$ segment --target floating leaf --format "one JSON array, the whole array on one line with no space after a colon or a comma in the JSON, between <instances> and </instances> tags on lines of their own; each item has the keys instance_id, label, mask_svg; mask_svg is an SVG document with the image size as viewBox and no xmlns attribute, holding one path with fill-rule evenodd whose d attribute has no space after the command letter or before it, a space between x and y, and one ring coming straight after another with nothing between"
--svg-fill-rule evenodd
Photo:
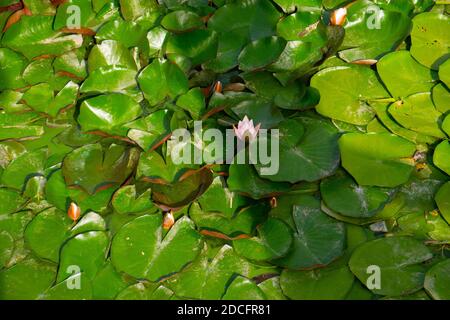
<instances>
[{"instance_id":1,"label":"floating leaf","mask_svg":"<svg viewBox=\"0 0 450 320\"><path fill-rule=\"evenodd\" d=\"M401 50L385 55L377 64L377 70L384 83L393 97L406 97L412 94L431 91L430 90L434 84L434 80L429 69L420 64L413 58L409 52L405 50ZM407 86L403 85L408 82Z\"/></svg>"},{"instance_id":2,"label":"floating leaf","mask_svg":"<svg viewBox=\"0 0 450 320\"><path fill-rule=\"evenodd\" d=\"M426 291L436 300L446 300L450 299L449 277L450 273L450 259L447 259L435 265L429 270L427 272L425 276L425 282L424 286Z\"/></svg>"},{"instance_id":3,"label":"floating leaf","mask_svg":"<svg viewBox=\"0 0 450 320\"><path fill-rule=\"evenodd\" d=\"M280 220L272 218L270 218L264 223L256 228L259 236L246 239L233 240L233 246L237 253L249 259L258 261L271 260L284 256L290 248L292 241L292 239L289 228L285 223Z\"/></svg>"},{"instance_id":4,"label":"floating leaf","mask_svg":"<svg viewBox=\"0 0 450 320\"><path fill-rule=\"evenodd\" d=\"M370 281L369 277L375 272L372 266L379 267L381 285L372 287L372 292L383 295L403 295L415 292L423 287L426 268L421 264L433 256L427 247L419 241L409 237L392 237L374 240L361 245L354 251L349 262L350 269L362 283L366 284Z\"/></svg>"},{"instance_id":5,"label":"floating leaf","mask_svg":"<svg viewBox=\"0 0 450 320\"><path fill-rule=\"evenodd\" d=\"M280 123L279 128L279 137L275 136L270 139L279 139L279 159L278 170L273 174L264 174L269 170L260 164L255 165L261 177L274 181L285 181L293 183L300 181L314 181L325 177L333 173L336 169L338 165L339 157L337 141L338 137L337 132L330 124L322 120L304 117L286 120ZM271 163L272 167L278 164ZM289 164L296 163L295 167Z\"/></svg>"},{"instance_id":6,"label":"floating leaf","mask_svg":"<svg viewBox=\"0 0 450 320\"><path fill-rule=\"evenodd\" d=\"M136 149L132 148L126 148L122 146L113 144L104 150L100 144L90 144L74 150L66 156L63 163L62 170L66 182L69 186L76 185L81 187L91 194L98 190L99 187L116 186L121 184L131 173L134 169L136 164L138 154Z\"/></svg>"},{"instance_id":7,"label":"floating leaf","mask_svg":"<svg viewBox=\"0 0 450 320\"><path fill-rule=\"evenodd\" d=\"M352 287L354 281L354 277L347 266L342 265L340 266L331 266L321 269L306 271L295 271L286 269L281 273L280 282L283 293L293 300L335 300L344 299L346 295Z\"/></svg>"},{"instance_id":8,"label":"floating leaf","mask_svg":"<svg viewBox=\"0 0 450 320\"><path fill-rule=\"evenodd\" d=\"M392 191L388 189L368 186L360 186L354 182L352 178L343 174L342 175L338 175L322 180L320 188L322 197L327 207L345 216L360 218L370 218L379 212L391 198Z\"/></svg>"},{"instance_id":9,"label":"floating leaf","mask_svg":"<svg viewBox=\"0 0 450 320\"><path fill-rule=\"evenodd\" d=\"M146 215L137 218L122 227L113 239L111 251L112 262L116 269L127 273L138 278L144 278L152 281L156 281L175 272L179 271L196 257L198 253L201 241L201 236L197 233L191 220L186 217L179 219L165 236L163 236L162 223L162 217L159 215Z\"/></svg>"},{"instance_id":10,"label":"floating leaf","mask_svg":"<svg viewBox=\"0 0 450 320\"><path fill-rule=\"evenodd\" d=\"M78 119L83 131L92 131L99 130L114 135L126 135L127 129L123 127L123 125L137 118L141 113L141 107L133 99L126 95L117 93L110 93L112 94L102 95L88 99L83 102L80 108L80 113Z\"/></svg>"},{"instance_id":11,"label":"floating leaf","mask_svg":"<svg viewBox=\"0 0 450 320\"><path fill-rule=\"evenodd\" d=\"M411 41L412 39L411 52L412 56L423 65L434 70L438 70L438 66L447 59L449 52L450 36L444 30L450 26L450 20L446 15L435 12L428 12L417 15L413 20L413 27L411 33Z\"/></svg>"},{"instance_id":12,"label":"floating leaf","mask_svg":"<svg viewBox=\"0 0 450 320\"><path fill-rule=\"evenodd\" d=\"M292 217L294 224L294 237L292 247L286 256L275 261L276 264L287 267L291 269L301 269L312 268L327 265L342 254L345 246L345 226L341 223L329 217L320 210L320 202L314 198L309 196L305 196L298 200L301 204L293 206ZM322 236L327 233L327 237Z\"/></svg>"},{"instance_id":13,"label":"floating leaf","mask_svg":"<svg viewBox=\"0 0 450 320\"><path fill-rule=\"evenodd\" d=\"M319 90L321 97L319 104L316 107L317 112L325 116L353 124L360 125L367 125L374 117L375 113L371 106L371 101L388 97L390 96L379 82L375 73L371 69L364 66L351 65L342 66L327 68L316 73L311 80L311 86Z\"/></svg>"},{"instance_id":14,"label":"floating leaf","mask_svg":"<svg viewBox=\"0 0 450 320\"><path fill-rule=\"evenodd\" d=\"M355 179L361 185L370 185L384 187L395 187L408 181L410 175L414 169L412 161L407 159L412 157L415 151L415 145L403 139L393 135L385 133L370 134L354 133L349 133L342 136L339 141L339 146L341 151L342 165Z\"/></svg>"},{"instance_id":15,"label":"floating leaf","mask_svg":"<svg viewBox=\"0 0 450 320\"><path fill-rule=\"evenodd\" d=\"M138 81L141 89L143 92L146 99L153 105L155 105L161 102L167 97L175 98L177 96L186 93L188 90L188 82L186 77L182 70L177 65L173 64L166 60L155 59L152 63L142 70L138 77Z\"/></svg>"}]
</instances>

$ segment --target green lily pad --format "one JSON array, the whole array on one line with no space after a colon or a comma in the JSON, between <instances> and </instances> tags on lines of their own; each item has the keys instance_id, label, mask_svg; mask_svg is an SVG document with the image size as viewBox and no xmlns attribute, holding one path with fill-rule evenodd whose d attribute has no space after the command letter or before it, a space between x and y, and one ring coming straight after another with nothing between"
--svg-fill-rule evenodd
<instances>
[{"instance_id":1,"label":"green lily pad","mask_svg":"<svg viewBox=\"0 0 450 320\"><path fill-rule=\"evenodd\" d=\"M173 291L162 285L151 283L136 283L138 284L131 285L123 290L117 295L116 299L119 300L170 300L174 295Z\"/></svg>"},{"instance_id":2,"label":"green lily pad","mask_svg":"<svg viewBox=\"0 0 450 320\"><path fill-rule=\"evenodd\" d=\"M7 48L0 48L0 64L1 68L0 75L3 80L0 86L0 90L10 89L14 89L23 87L27 84L23 81L22 72L26 65L26 59L22 56L16 52Z\"/></svg>"},{"instance_id":3,"label":"green lily pad","mask_svg":"<svg viewBox=\"0 0 450 320\"><path fill-rule=\"evenodd\" d=\"M384 83L393 97L406 97L413 94L430 91L434 84L434 80L429 69L419 63L413 58L409 52L405 50L401 50L385 55L377 64L377 70ZM408 82L407 86L403 85Z\"/></svg>"},{"instance_id":4,"label":"green lily pad","mask_svg":"<svg viewBox=\"0 0 450 320\"><path fill-rule=\"evenodd\" d=\"M141 45L145 42L146 32L144 27L133 21L128 21L120 19L115 19L102 25L95 35L96 41L101 42L107 40L114 40L119 42L123 44L126 48L135 47Z\"/></svg>"},{"instance_id":5,"label":"green lily pad","mask_svg":"<svg viewBox=\"0 0 450 320\"><path fill-rule=\"evenodd\" d=\"M38 257L52 261L57 263L59 260L59 252L62 245L67 238L72 222L69 218L66 213L55 208L50 208L38 214L28 225L25 231L24 237L26 242L30 248Z\"/></svg>"},{"instance_id":6,"label":"green lily pad","mask_svg":"<svg viewBox=\"0 0 450 320\"><path fill-rule=\"evenodd\" d=\"M316 11L322 4L322 0L274 0L274 2L278 4L285 12L291 12L296 10L296 9L300 11L306 10L308 9L312 11L315 9Z\"/></svg>"},{"instance_id":7,"label":"green lily pad","mask_svg":"<svg viewBox=\"0 0 450 320\"><path fill-rule=\"evenodd\" d=\"M53 74L48 72L52 68L52 64L53 60L51 59L41 59L33 61L27 66L23 72L23 77L26 82L31 85L37 84L41 82L49 82Z\"/></svg>"},{"instance_id":8,"label":"green lily pad","mask_svg":"<svg viewBox=\"0 0 450 320\"><path fill-rule=\"evenodd\" d=\"M271 139L279 139L279 158L278 171L272 172L266 175L267 168L259 163L255 165L261 177L274 181L280 182L284 181L292 183L303 181L315 181L330 175L336 170L339 162L339 157L337 141L338 137L337 131L332 125L325 121L317 119L303 117L286 120L280 123L279 128L279 136L272 137ZM289 164L296 163L295 167Z\"/></svg>"},{"instance_id":9,"label":"green lily pad","mask_svg":"<svg viewBox=\"0 0 450 320\"><path fill-rule=\"evenodd\" d=\"M26 200L18 191L12 189L4 188L0 188L0 199L2 199L2 202L0 204L0 215L13 213L17 211L25 204Z\"/></svg>"},{"instance_id":10,"label":"green lily pad","mask_svg":"<svg viewBox=\"0 0 450 320\"><path fill-rule=\"evenodd\" d=\"M186 77L182 70L176 65L166 60L155 59L152 63L142 70L138 77L138 82L140 87L143 92L146 99L153 105L155 105L161 102L168 97L174 98L179 95L186 93L188 90L188 82Z\"/></svg>"},{"instance_id":11,"label":"green lily pad","mask_svg":"<svg viewBox=\"0 0 450 320\"><path fill-rule=\"evenodd\" d=\"M122 92L126 89L136 87L137 85L135 78L136 76L136 71L132 69L129 69L121 67L111 66L106 67L101 67L93 71L83 83L80 88L80 92L84 93L89 92L98 92L102 93L107 92Z\"/></svg>"},{"instance_id":12,"label":"green lily pad","mask_svg":"<svg viewBox=\"0 0 450 320\"><path fill-rule=\"evenodd\" d=\"M320 210L320 201L310 196L303 196L299 202L301 204L293 206L292 214L294 234L293 242L290 250L286 256L274 261L277 264L292 269L303 269L319 267L329 264L343 253L345 242L345 225L329 217ZM322 236L327 233L327 237Z\"/></svg>"},{"instance_id":13,"label":"green lily pad","mask_svg":"<svg viewBox=\"0 0 450 320\"><path fill-rule=\"evenodd\" d=\"M84 189L91 194L95 193L100 187L117 186L121 184L133 171L137 162L138 151L134 148L126 148L120 145L111 145L107 148L103 149L100 144L90 144L74 150L67 155L62 166L62 172L66 182L69 186L76 185Z\"/></svg>"},{"instance_id":14,"label":"green lily pad","mask_svg":"<svg viewBox=\"0 0 450 320\"><path fill-rule=\"evenodd\" d=\"M72 276L73 271L72 269L75 265L82 272L82 276L84 276L91 280L93 279L104 263L109 243L109 239L107 235L104 231L91 231L89 232L79 234L67 241L61 249L60 256L60 261L57 278L57 282L61 282Z\"/></svg>"},{"instance_id":15,"label":"green lily pad","mask_svg":"<svg viewBox=\"0 0 450 320\"><path fill-rule=\"evenodd\" d=\"M166 138L169 136L171 130L170 125L170 121L173 115L173 113L166 109L158 110L143 118L140 118L126 125L129 129L127 136L138 144L142 149L146 150L150 150L154 147L161 143Z\"/></svg>"},{"instance_id":16,"label":"green lily pad","mask_svg":"<svg viewBox=\"0 0 450 320\"><path fill-rule=\"evenodd\" d=\"M449 54L450 36L444 30L450 26L450 20L446 15L435 12L427 12L417 15L413 20L413 27L411 33L411 41L412 39L411 52L412 56L423 65L434 70L438 70L438 66L444 61L446 60Z\"/></svg>"},{"instance_id":17,"label":"green lily pad","mask_svg":"<svg viewBox=\"0 0 450 320\"><path fill-rule=\"evenodd\" d=\"M263 267L259 267L238 256L230 245L223 245L212 252L210 259L203 251L191 265L181 272L167 279L164 283L177 294L180 298L207 299L219 299L224 295L229 284L235 274L239 274L250 279L261 272L264 274L273 272L273 268Z\"/></svg>"},{"instance_id":18,"label":"green lily pad","mask_svg":"<svg viewBox=\"0 0 450 320\"><path fill-rule=\"evenodd\" d=\"M240 70L249 71L259 69L264 67L274 62L280 56L286 45L286 41L282 38L273 36L271 37L263 38L252 42L245 47L244 48L238 58Z\"/></svg>"},{"instance_id":19,"label":"green lily pad","mask_svg":"<svg viewBox=\"0 0 450 320\"><path fill-rule=\"evenodd\" d=\"M166 49L166 54L171 55L179 55L189 59L191 65L194 66L204 63L216 57L218 46L218 36L216 32L210 29L199 29L189 32L173 35L167 40Z\"/></svg>"},{"instance_id":20,"label":"green lily pad","mask_svg":"<svg viewBox=\"0 0 450 320\"><path fill-rule=\"evenodd\" d=\"M354 277L347 266L342 265L340 266L330 266L325 268L308 271L295 271L286 269L281 273L280 282L283 293L293 300L335 300L344 299L346 295L351 289L354 282Z\"/></svg>"},{"instance_id":21,"label":"green lily pad","mask_svg":"<svg viewBox=\"0 0 450 320\"><path fill-rule=\"evenodd\" d=\"M99 130L114 135L126 135L128 129L123 127L123 125L137 118L141 113L141 107L133 99L126 95L117 93L110 93L112 94L102 95L88 99L83 102L80 108L80 113L78 119L83 131L92 131Z\"/></svg>"},{"instance_id":22,"label":"green lily pad","mask_svg":"<svg viewBox=\"0 0 450 320\"><path fill-rule=\"evenodd\" d=\"M450 299L449 277L450 273L450 259L447 259L431 267L427 272L425 276L425 282L424 286L426 291L436 300L446 300Z\"/></svg>"},{"instance_id":23,"label":"green lily pad","mask_svg":"<svg viewBox=\"0 0 450 320\"><path fill-rule=\"evenodd\" d=\"M447 184L442 185L438 192L436 193L435 200L442 215L449 224L450 222L450 182L445 183Z\"/></svg>"},{"instance_id":24,"label":"green lily pad","mask_svg":"<svg viewBox=\"0 0 450 320\"><path fill-rule=\"evenodd\" d=\"M386 204L391 199L392 191L385 188L366 186L360 186L354 182L352 178L343 174L342 175L338 175L322 180L320 188L323 200L329 208L345 216L360 218L370 218L377 214Z\"/></svg>"},{"instance_id":25,"label":"green lily pad","mask_svg":"<svg viewBox=\"0 0 450 320\"><path fill-rule=\"evenodd\" d=\"M371 1L363 0L359 0L348 7L346 23L344 24L345 32L345 38L338 56L348 62L357 60L372 59L376 59L380 56L392 50L406 38L411 28L411 19L405 14L396 10L392 10L390 6L383 6L375 4Z\"/></svg>"},{"instance_id":26,"label":"green lily pad","mask_svg":"<svg viewBox=\"0 0 450 320\"><path fill-rule=\"evenodd\" d=\"M201 237L194 228L194 224L186 217L179 219L165 236L163 235L162 222L162 217L159 215L147 215L137 218L122 227L113 239L111 251L112 262L116 269L127 273L137 278L146 279L152 281L156 281L173 273L178 272L196 257L199 251L201 242Z\"/></svg>"},{"instance_id":27,"label":"green lily pad","mask_svg":"<svg viewBox=\"0 0 450 320\"><path fill-rule=\"evenodd\" d=\"M44 168L47 155L47 149L39 149L29 152L25 153L19 156L10 162L3 172L1 176L0 182L4 185L11 188L21 190L25 183L28 178L33 175L42 175L44 172Z\"/></svg>"},{"instance_id":28,"label":"green lily pad","mask_svg":"<svg viewBox=\"0 0 450 320\"><path fill-rule=\"evenodd\" d=\"M450 87L450 59L449 59L439 67L439 79L448 87Z\"/></svg>"},{"instance_id":29,"label":"green lily pad","mask_svg":"<svg viewBox=\"0 0 450 320\"><path fill-rule=\"evenodd\" d=\"M56 275L56 269L55 265L28 258L16 264L8 269L0 270L0 282L1 286L0 295L0 299L5 300L29 300L36 299L48 289L52 284Z\"/></svg>"},{"instance_id":30,"label":"green lily pad","mask_svg":"<svg viewBox=\"0 0 450 320\"><path fill-rule=\"evenodd\" d=\"M417 132L439 138L444 138L445 136L439 125L439 118L443 115L435 109L433 102L431 98L431 93L427 92L428 93L420 93L409 96L402 101L391 104L388 110L390 114L394 117L394 119L404 127Z\"/></svg>"},{"instance_id":31,"label":"green lily pad","mask_svg":"<svg viewBox=\"0 0 450 320\"><path fill-rule=\"evenodd\" d=\"M371 288L372 292L383 295L392 295L392 296L409 294L419 290L423 287L426 268L421 263L430 259L432 255L429 249L419 241L409 237L391 237L389 238L383 238L371 241L364 244L355 249L350 259L349 264L351 270L362 283L372 285L371 279L369 279L373 272L369 267L374 266L378 267L380 272L380 286Z\"/></svg>"},{"instance_id":32,"label":"green lily pad","mask_svg":"<svg viewBox=\"0 0 450 320\"><path fill-rule=\"evenodd\" d=\"M407 160L413 156L416 149L415 145L397 136L385 133L374 133L370 134L354 133L349 133L342 136L339 141L339 146L341 151L342 165L355 179L359 185L365 186L394 187L407 182L414 168L412 160Z\"/></svg>"},{"instance_id":33,"label":"green lily pad","mask_svg":"<svg viewBox=\"0 0 450 320\"><path fill-rule=\"evenodd\" d=\"M150 199L151 195L151 190L149 189L140 194L137 194L136 187L135 185L131 185L122 187L116 191L112 199L112 204L116 212L123 214L128 213L137 213L154 210L154 206Z\"/></svg>"},{"instance_id":34,"label":"green lily pad","mask_svg":"<svg viewBox=\"0 0 450 320\"><path fill-rule=\"evenodd\" d=\"M126 288L130 284L131 280L126 280L124 275L117 272L111 262L107 262L107 264L98 272L96 276L92 282L92 295L94 299L113 299Z\"/></svg>"},{"instance_id":35,"label":"green lily pad","mask_svg":"<svg viewBox=\"0 0 450 320\"><path fill-rule=\"evenodd\" d=\"M166 29L173 32L181 32L199 28L203 26L204 24L201 19L201 17L194 12L185 10L178 10L170 13L165 16L164 17L161 22L161 25Z\"/></svg>"},{"instance_id":36,"label":"green lily pad","mask_svg":"<svg viewBox=\"0 0 450 320\"><path fill-rule=\"evenodd\" d=\"M235 192L229 191L222 177L216 177L206 192L194 203L190 206L189 213L190 217L200 229L217 231L231 237L237 236L241 234L251 234L255 227L264 220L267 211L263 204L257 205L251 205L247 199Z\"/></svg>"},{"instance_id":37,"label":"green lily pad","mask_svg":"<svg viewBox=\"0 0 450 320\"><path fill-rule=\"evenodd\" d=\"M97 69L101 67L115 66L127 68L132 70L136 70L136 63L132 55L128 49L124 45L117 41L113 40L106 40L99 44L93 47L89 54L87 62L89 72L92 72Z\"/></svg>"},{"instance_id":38,"label":"green lily pad","mask_svg":"<svg viewBox=\"0 0 450 320\"><path fill-rule=\"evenodd\" d=\"M92 287L90 282L88 278L82 273L78 273L71 276L65 280L61 282L50 288L39 297L40 300L85 300L92 299ZM79 290L77 287L73 288L70 287L76 283L79 283Z\"/></svg>"},{"instance_id":39,"label":"green lily pad","mask_svg":"<svg viewBox=\"0 0 450 320\"><path fill-rule=\"evenodd\" d=\"M374 117L375 113L371 105L372 101L390 96L379 82L374 71L364 66L351 65L342 66L327 68L316 73L311 80L311 86L319 90L321 97L319 104L316 107L317 112L327 117L358 125L367 125Z\"/></svg>"},{"instance_id":40,"label":"green lily pad","mask_svg":"<svg viewBox=\"0 0 450 320\"><path fill-rule=\"evenodd\" d=\"M276 24L281 15L271 3L263 0L244 0L238 2L228 3L218 9L208 21L208 27L219 32L225 33L238 28L245 28L250 36L251 41L274 35Z\"/></svg>"},{"instance_id":41,"label":"green lily pad","mask_svg":"<svg viewBox=\"0 0 450 320\"><path fill-rule=\"evenodd\" d=\"M256 170L253 166L244 164L230 164L229 175L227 183L231 191L237 192L251 197L254 199L260 199L274 196L287 191L292 187L288 182L273 182L267 179L264 179L259 176Z\"/></svg>"},{"instance_id":42,"label":"green lily pad","mask_svg":"<svg viewBox=\"0 0 450 320\"><path fill-rule=\"evenodd\" d=\"M265 300L266 298L264 292L251 280L241 276L237 276L233 281L227 289L225 294L222 299L225 300Z\"/></svg>"},{"instance_id":43,"label":"green lily pad","mask_svg":"<svg viewBox=\"0 0 450 320\"><path fill-rule=\"evenodd\" d=\"M269 218L266 222L257 227L258 236L247 239L233 240L233 246L237 253L251 260L260 261L272 260L286 255L290 248L292 242L292 238L289 227L282 221L274 218Z\"/></svg>"},{"instance_id":44,"label":"green lily pad","mask_svg":"<svg viewBox=\"0 0 450 320\"><path fill-rule=\"evenodd\" d=\"M2 41L2 45L21 53L29 59L45 54L56 55L60 55L68 51L81 47L83 40L82 36L78 34L69 34L65 35L53 30L52 26L53 22L53 16L47 16L35 15L29 16L25 15L21 17L20 21L12 25L4 34Z\"/></svg>"},{"instance_id":45,"label":"green lily pad","mask_svg":"<svg viewBox=\"0 0 450 320\"><path fill-rule=\"evenodd\" d=\"M450 152L450 143L448 140L444 140L436 147L433 156L433 161L436 166L443 171L449 175L450 175L450 160L448 156Z\"/></svg>"}]
</instances>

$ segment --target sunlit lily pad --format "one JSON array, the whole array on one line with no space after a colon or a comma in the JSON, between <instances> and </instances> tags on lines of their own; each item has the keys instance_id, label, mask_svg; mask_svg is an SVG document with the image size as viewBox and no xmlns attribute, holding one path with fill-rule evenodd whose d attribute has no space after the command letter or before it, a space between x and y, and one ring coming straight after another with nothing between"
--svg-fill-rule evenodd
<instances>
[{"instance_id":1,"label":"sunlit lily pad","mask_svg":"<svg viewBox=\"0 0 450 320\"><path fill-rule=\"evenodd\" d=\"M413 27L411 33L411 38L412 42L411 51L412 56L422 64L437 71L439 65L446 60L449 54L449 50L450 36L444 30L450 26L450 19L445 15L435 12L427 12L417 15L413 20Z\"/></svg>"},{"instance_id":2,"label":"sunlit lily pad","mask_svg":"<svg viewBox=\"0 0 450 320\"><path fill-rule=\"evenodd\" d=\"M373 119L375 114L371 106L372 101L389 97L389 95L378 80L374 71L364 66L353 65L333 67L322 70L315 74L311 81L311 86L319 90L322 98L316 108L317 112L325 116L338 120L358 125L363 125L367 124Z\"/></svg>"},{"instance_id":3,"label":"sunlit lily pad","mask_svg":"<svg viewBox=\"0 0 450 320\"><path fill-rule=\"evenodd\" d=\"M413 156L416 149L415 145L403 139L393 135L385 133L373 134L349 133L341 137L339 141L343 166L355 179L361 185L371 185L383 187L394 187L406 182L414 169L412 160L410 158Z\"/></svg>"}]
</instances>

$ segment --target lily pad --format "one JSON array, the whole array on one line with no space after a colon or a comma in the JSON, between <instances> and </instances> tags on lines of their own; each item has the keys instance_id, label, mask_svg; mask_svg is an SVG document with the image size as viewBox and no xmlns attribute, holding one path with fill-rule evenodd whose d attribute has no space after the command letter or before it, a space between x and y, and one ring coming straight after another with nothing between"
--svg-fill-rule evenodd
<instances>
[{"instance_id":1,"label":"lily pad","mask_svg":"<svg viewBox=\"0 0 450 320\"><path fill-rule=\"evenodd\" d=\"M384 295L403 295L412 293L422 288L424 281L426 268L421 264L430 259L432 255L429 249L419 241L409 237L392 237L388 238L382 238L368 242L356 248L350 259L349 264L351 270L362 283L370 285L373 293ZM375 270L372 266L378 267L380 279L380 286L375 285L372 288L372 283L370 277Z\"/></svg>"},{"instance_id":2,"label":"lily pad","mask_svg":"<svg viewBox=\"0 0 450 320\"><path fill-rule=\"evenodd\" d=\"M281 273L280 282L283 293L293 300L335 300L344 299L346 295L352 287L354 281L354 277L347 266L343 265L339 266L331 266L321 269L306 271L295 271L286 269Z\"/></svg>"},{"instance_id":3,"label":"lily pad","mask_svg":"<svg viewBox=\"0 0 450 320\"><path fill-rule=\"evenodd\" d=\"M276 37L272 37L264 38L254 41L246 46L242 51L238 58L240 70L249 71L259 69L268 65L274 62L279 57L283 50L286 45L286 41L282 38Z\"/></svg>"},{"instance_id":4,"label":"lily pad","mask_svg":"<svg viewBox=\"0 0 450 320\"><path fill-rule=\"evenodd\" d=\"M74 185L81 187L91 194L98 190L99 187L117 186L121 184L131 173L134 169L137 162L138 151L133 148L126 148L120 145L111 145L107 148L103 149L100 144L90 144L77 149L67 155L63 162L62 171L66 182L69 186Z\"/></svg>"},{"instance_id":5,"label":"lily pad","mask_svg":"<svg viewBox=\"0 0 450 320\"><path fill-rule=\"evenodd\" d=\"M385 133L374 133L370 134L354 133L349 133L342 136L339 141L342 160L342 165L355 179L362 186L369 185L383 187L395 187L408 181L410 175L414 169L413 163L411 159L416 149L415 145L397 136Z\"/></svg>"},{"instance_id":6,"label":"lily pad","mask_svg":"<svg viewBox=\"0 0 450 320\"><path fill-rule=\"evenodd\" d=\"M279 136L275 136L270 139L278 139L279 147L279 158L278 171L273 174L264 174L269 170L259 163L255 165L261 177L274 181L280 182L284 181L292 183L303 181L315 181L330 175L336 170L339 160L338 146L337 144L338 136L337 132L333 126L325 121L317 119L304 117L286 120L280 123L279 128ZM295 167L289 164L296 163Z\"/></svg>"},{"instance_id":7,"label":"lily pad","mask_svg":"<svg viewBox=\"0 0 450 320\"><path fill-rule=\"evenodd\" d=\"M176 65L166 60L155 59L152 63L142 70L138 77L138 82L140 87L143 92L146 99L153 105L155 105L161 102L168 97L174 98L179 95L186 93L188 90L188 82L186 77L182 70Z\"/></svg>"},{"instance_id":8,"label":"lily pad","mask_svg":"<svg viewBox=\"0 0 450 320\"><path fill-rule=\"evenodd\" d=\"M377 64L377 70L384 83L393 97L406 97L415 93L428 92L433 86L435 81L430 70L416 61L407 50L402 50L385 55ZM408 87L403 84L408 82Z\"/></svg>"},{"instance_id":9,"label":"lily pad","mask_svg":"<svg viewBox=\"0 0 450 320\"><path fill-rule=\"evenodd\" d=\"M345 244L345 226L341 223L329 217L320 210L320 201L310 196L305 196L301 198L301 204L293 206L292 214L294 234L292 246L288 254L284 257L274 261L277 264L292 269L302 269L315 268L329 264L335 259L342 255ZM327 234L326 238L321 235Z\"/></svg>"},{"instance_id":10,"label":"lily pad","mask_svg":"<svg viewBox=\"0 0 450 320\"><path fill-rule=\"evenodd\" d=\"M431 93L427 92L428 93L420 93L409 96L402 101L391 104L388 110L391 115L393 116L396 121L406 128L427 135L439 138L444 138L445 136L439 125L439 118L443 115L435 109L433 102L431 98Z\"/></svg>"},{"instance_id":11,"label":"lily pad","mask_svg":"<svg viewBox=\"0 0 450 320\"><path fill-rule=\"evenodd\" d=\"M411 41L412 39L411 52L412 56L423 65L434 70L438 70L439 65L448 58L449 53L450 36L444 30L450 26L450 20L446 15L436 12L428 12L417 15L413 20L413 27L411 33Z\"/></svg>"},{"instance_id":12,"label":"lily pad","mask_svg":"<svg viewBox=\"0 0 450 320\"><path fill-rule=\"evenodd\" d=\"M375 100L382 99L390 96L380 83L374 71L364 66L351 65L342 66L327 68L316 73L311 80L311 86L319 90L321 97L319 104L316 107L317 112L325 116L353 124L360 125L366 125L374 118L375 113L370 104Z\"/></svg>"},{"instance_id":13,"label":"lily pad","mask_svg":"<svg viewBox=\"0 0 450 320\"><path fill-rule=\"evenodd\" d=\"M179 219L165 236L163 233L162 224L162 217L159 215L144 215L133 220L122 227L113 239L111 250L111 254L112 262L116 269L127 273L137 278L146 279L152 281L156 281L175 272L179 271L187 264L196 258L199 251L201 242L201 237L194 228L193 222L186 217Z\"/></svg>"},{"instance_id":14,"label":"lily pad","mask_svg":"<svg viewBox=\"0 0 450 320\"><path fill-rule=\"evenodd\" d=\"M450 259L447 259L435 265L429 270L427 272L425 276L425 282L424 286L426 291L436 300L446 300L450 299L449 277L450 273Z\"/></svg>"},{"instance_id":15,"label":"lily pad","mask_svg":"<svg viewBox=\"0 0 450 320\"><path fill-rule=\"evenodd\" d=\"M333 176L333 177L322 180L320 188L323 200L329 208L345 216L360 218L370 218L377 214L385 205L391 199L392 191L385 188L366 186L360 186L354 182L352 178L343 174Z\"/></svg>"},{"instance_id":16,"label":"lily pad","mask_svg":"<svg viewBox=\"0 0 450 320\"><path fill-rule=\"evenodd\" d=\"M450 158L448 157L450 150L450 143L448 140L444 140L436 147L434 152L433 159L434 164L440 169L449 175L450 175Z\"/></svg>"},{"instance_id":17,"label":"lily pad","mask_svg":"<svg viewBox=\"0 0 450 320\"><path fill-rule=\"evenodd\" d=\"M105 231L91 231L89 232L79 234L67 241L61 249L60 256L60 261L57 278L57 282L61 282L73 275L73 266L77 266L82 273L82 276L86 277L91 280L93 279L104 263L109 243L109 239Z\"/></svg>"},{"instance_id":18,"label":"lily pad","mask_svg":"<svg viewBox=\"0 0 450 320\"><path fill-rule=\"evenodd\" d=\"M436 194L435 200L442 215L449 224L450 222L450 182L445 183L447 184L442 185L438 192Z\"/></svg>"},{"instance_id":19,"label":"lily pad","mask_svg":"<svg viewBox=\"0 0 450 320\"><path fill-rule=\"evenodd\" d=\"M126 95L117 93L110 93L112 94L102 95L88 99L83 102L80 108L80 113L78 119L83 131L94 131L99 130L112 135L126 135L127 129L123 127L123 125L137 118L141 113L141 107L133 99Z\"/></svg>"},{"instance_id":20,"label":"lily pad","mask_svg":"<svg viewBox=\"0 0 450 320\"><path fill-rule=\"evenodd\" d=\"M286 255L290 248L292 241L291 233L288 226L282 221L274 218L270 218L264 223L257 227L258 236L247 239L233 240L233 246L237 253L251 260L261 261L268 260L272 260ZM272 236L276 236L273 239Z\"/></svg>"}]
</instances>

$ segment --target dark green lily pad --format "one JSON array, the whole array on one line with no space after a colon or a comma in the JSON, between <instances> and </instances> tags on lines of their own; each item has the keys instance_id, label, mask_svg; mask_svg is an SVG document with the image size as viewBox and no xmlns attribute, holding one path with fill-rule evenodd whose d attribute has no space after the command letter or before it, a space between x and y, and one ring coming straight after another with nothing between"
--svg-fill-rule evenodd
<instances>
[{"instance_id":1,"label":"dark green lily pad","mask_svg":"<svg viewBox=\"0 0 450 320\"><path fill-rule=\"evenodd\" d=\"M320 210L320 201L310 196L303 196L299 202L300 204L293 206L292 217L294 224L294 237L291 249L285 257L274 261L277 264L292 269L303 269L314 268L326 265L330 263L335 259L342 255L345 245L345 225L329 217ZM326 238L321 235L327 234Z\"/></svg>"},{"instance_id":2,"label":"dark green lily pad","mask_svg":"<svg viewBox=\"0 0 450 320\"><path fill-rule=\"evenodd\" d=\"M450 290L449 286L450 280L449 281L450 269L450 259L447 259L435 265L429 270L427 272L425 276L425 282L424 286L426 291L431 295L433 299L440 300L446 300L450 299Z\"/></svg>"},{"instance_id":3,"label":"dark green lily pad","mask_svg":"<svg viewBox=\"0 0 450 320\"><path fill-rule=\"evenodd\" d=\"M247 239L233 240L233 246L237 253L251 260L262 261L275 259L286 255L290 248L292 242L292 238L290 229L283 221L273 218L269 218L266 222L257 227L258 236Z\"/></svg>"},{"instance_id":4,"label":"dark green lily pad","mask_svg":"<svg viewBox=\"0 0 450 320\"><path fill-rule=\"evenodd\" d=\"M66 183L70 186L75 185L81 187L91 194L98 190L99 187L118 186L133 172L138 159L138 151L134 148L126 148L120 145L111 145L107 148L102 148L101 144L90 144L77 149L66 156L63 163L62 170Z\"/></svg>"}]
</instances>

